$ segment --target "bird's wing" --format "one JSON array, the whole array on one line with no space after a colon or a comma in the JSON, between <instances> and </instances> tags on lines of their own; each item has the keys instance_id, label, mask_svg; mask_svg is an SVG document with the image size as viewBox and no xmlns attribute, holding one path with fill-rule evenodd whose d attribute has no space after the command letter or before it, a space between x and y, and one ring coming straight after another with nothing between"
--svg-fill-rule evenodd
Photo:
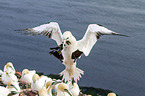
<instances>
[{"instance_id":1,"label":"bird's wing","mask_svg":"<svg viewBox=\"0 0 145 96\"><path fill-rule=\"evenodd\" d=\"M62 42L62 34L58 23L56 22L49 22L51 23L47 23L33 28L31 28L16 30L17 31L29 31L25 34L28 35L40 35L41 34L47 36L52 39L56 41L59 46Z\"/></svg>"},{"instance_id":2,"label":"bird's wing","mask_svg":"<svg viewBox=\"0 0 145 96\"><path fill-rule=\"evenodd\" d=\"M92 48L97 41L101 35L115 35L124 36L128 37L128 36L118 33L112 31L106 28L101 25L97 24L90 24L88 27L84 36L81 40L77 41L78 49L84 53L86 57L87 56L88 56Z\"/></svg>"}]
</instances>

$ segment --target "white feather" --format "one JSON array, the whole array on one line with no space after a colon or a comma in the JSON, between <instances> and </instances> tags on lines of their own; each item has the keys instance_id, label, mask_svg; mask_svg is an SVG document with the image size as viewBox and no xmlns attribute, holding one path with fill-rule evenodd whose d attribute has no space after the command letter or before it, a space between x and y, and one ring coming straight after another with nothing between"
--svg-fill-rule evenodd
<instances>
[{"instance_id":1,"label":"white feather","mask_svg":"<svg viewBox=\"0 0 145 96\"><path fill-rule=\"evenodd\" d=\"M30 35L32 32L32 35L37 35L41 34L46 35L46 34L51 34L50 38L49 35L48 36L49 38L54 39L57 43L59 46L62 42L62 34L59 26L57 22L49 22L51 23L41 25L33 28L30 28L24 30L30 32Z\"/></svg>"},{"instance_id":2,"label":"white feather","mask_svg":"<svg viewBox=\"0 0 145 96\"><path fill-rule=\"evenodd\" d=\"M78 48L78 49L84 53L86 57L87 56L88 56L91 50L97 41L100 36L103 35L117 35L124 36L128 37L128 36L117 33L110 30L102 26L95 24L90 24L87 29L85 34L83 38L77 42Z\"/></svg>"},{"instance_id":3,"label":"white feather","mask_svg":"<svg viewBox=\"0 0 145 96\"><path fill-rule=\"evenodd\" d=\"M8 89L2 86L0 86L0 96L8 96L9 92L10 93L12 92Z\"/></svg>"}]
</instances>

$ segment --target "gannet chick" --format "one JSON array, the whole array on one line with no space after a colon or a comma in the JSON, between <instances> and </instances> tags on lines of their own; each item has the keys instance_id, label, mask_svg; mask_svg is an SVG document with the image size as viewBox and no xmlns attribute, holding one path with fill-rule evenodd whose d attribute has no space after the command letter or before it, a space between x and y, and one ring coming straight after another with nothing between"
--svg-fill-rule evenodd
<instances>
[{"instance_id":1,"label":"gannet chick","mask_svg":"<svg viewBox=\"0 0 145 96\"><path fill-rule=\"evenodd\" d=\"M12 96L19 96L20 90L19 83L16 81L9 81L6 88L9 89L9 90L14 92L18 94Z\"/></svg>"},{"instance_id":2,"label":"gannet chick","mask_svg":"<svg viewBox=\"0 0 145 96\"><path fill-rule=\"evenodd\" d=\"M80 90L80 89L77 83L73 83L72 85L72 82L67 83L69 84L69 90L72 95L73 96L79 96Z\"/></svg>"},{"instance_id":3,"label":"gannet chick","mask_svg":"<svg viewBox=\"0 0 145 96\"><path fill-rule=\"evenodd\" d=\"M68 85L64 83L60 83L57 88L57 96L72 96L70 92L69 91Z\"/></svg>"},{"instance_id":4,"label":"gannet chick","mask_svg":"<svg viewBox=\"0 0 145 96\"><path fill-rule=\"evenodd\" d=\"M45 87L42 87L39 91L39 96L51 96L47 94L47 91Z\"/></svg>"},{"instance_id":5,"label":"gannet chick","mask_svg":"<svg viewBox=\"0 0 145 96\"><path fill-rule=\"evenodd\" d=\"M116 94L114 93L108 93L108 95L106 96L116 96Z\"/></svg>"},{"instance_id":6,"label":"gannet chick","mask_svg":"<svg viewBox=\"0 0 145 96\"><path fill-rule=\"evenodd\" d=\"M20 80L25 82L26 83L30 84L34 81L32 79L33 75L37 72L35 70L29 71L28 69L24 69L22 72L22 76Z\"/></svg>"},{"instance_id":7,"label":"gannet chick","mask_svg":"<svg viewBox=\"0 0 145 96\"><path fill-rule=\"evenodd\" d=\"M15 76L13 72L15 71L12 71L12 70L8 68L6 71L5 70L2 76L2 82L6 85L7 85L9 81L18 81L17 77Z\"/></svg>"},{"instance_id":8,"label":"gannet chick","mask_svg":"<svg viewBox=\"0 0 145 96\"><path fill-rule=\"evenodd\" d=\"M52 54L62 62L65 66L65 70L63 70L60 74L62 77L63 75L63 80L68 81L74 79L76 83L78 79L79 80L84 73L85 72L76 67L76 62L78 58L80 58L83 53L84 53L85 56L88 56L93 47L100 37L100 36L105 35L115 35L128 37L128 36L118 33L112 31L106 28L101 25L97 24L90 24L87 29L85 34L81 40L76 40L75 38L70 31L66 31L62 34L61 30L60 29L59 24L56 22L52 22L45 24L33 28L23 29L18 31L28 31L28 35L38 35L42 34L56 41L56 42L58 46L59 47L53 48L50 49L53 50L49 53Z\"/></svg>"},{"instance_id":9,"label":"gannet chick","mask_svg":"<svg viewBox=\"0 0 145 96\"><path fill-rule=\"evenodd\" d=\"M16 72L14 67L12 63L10 62L8 62L4 67L4 71L3 69L4 72L8 69L12 70L14 75L15 73Z\"/></svg>"}]
</instances>

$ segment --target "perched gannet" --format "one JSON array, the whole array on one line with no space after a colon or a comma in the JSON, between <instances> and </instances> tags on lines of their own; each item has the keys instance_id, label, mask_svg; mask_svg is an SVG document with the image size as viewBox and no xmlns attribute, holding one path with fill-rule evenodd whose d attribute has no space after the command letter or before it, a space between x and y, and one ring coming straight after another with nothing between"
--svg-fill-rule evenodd
<instances>
[{"instance_id":1,"label":"perched gannet","mask_svg":"<svg viewBox=\"0 0 145 96\"><path fill-rule=\"evenodd\" d=\"M31 89L34 91L38 91L43 87L45 87L46 83L50 80L51 82L51 79L47 78L44 76L45 77L41 76L41 78L38 74L34 74L32 78L33 81L31 85Z\"/></svg>"},{"instance_id":2,"label":"perched gannet","mask_svg":"<svg viewBox=\"0 0 145 96\"><path fill-rule=\"evenodd\" d=\"M0 86L0 96L19 96L20 88L18 85L18 82L15 82L12 81L8 82L8 83L6 88L2 86Z\"/></svg>"},{"instance_id":3,"label":"perched gannet","mask_svg":"<svg viewBox=\"0 0 145 96\"><path fill-rule=\"evenodd\" d=\"M108 93L108 95L106 96L116 96L116 94L114 93Z\"/></svg>"},{"instance_id":4,"label":"perched gannet","mask_svg":"<svg viewBox=\"0 0 145 96\"><path fill-rule=\"evenodd\" d=\"M72 95L71 94L69 91L68 85L64 83L60 83L57 88L57 96L74 96Z\"/></svg>"},{"instance_id":5,"label":"perched gannet","mask_svg":"<svg viewBox=\"0 0 145 96\"><path fill-rule=\"evenodd\" d=\"M22 76L20 80L25 82L29 84L30 84L34 81L32 79L33 75L37 72L35 70L29 71L28 69L24 69L22 72Z\"/></svg>"},{"instance_id":6,"label":"perched gannet","mask_svg":"<svg viewBox=\"0 0 145 96\"><path fill-rule=\"evenodd\" d=\"M79 96L80 90L80 89L77 83L74 83L70 82L68 83L70 94L71 92L72 96Z\"/></svg>"},{"instance_id":7,"label":"perched gannet","mask_svg":"<svg viewBox=\"0 0 145 96\"><path fill-rule=\"evenodd\" d=\"M11 92L15 92L17 94L11 96L19 96L20 90L19 83L16 81L9 81L6 88L10 90Z\"/></svg>"},{"instance_id":8,"label":"perched gannet","mask_svg":"<svg viewBox=\"0 0 145 96\"><path fill-rule=\"evenodd\" d=\"M4 72L8 69L12 70L14 75L15 73L16 72L14 67L12 63L10 62L8 62L4 67L4 71L3 69Z\"/></svg>"},{"instance_id":9,"label":"perched gannet","mask_svg":"<svg viewBox=\"0 0 145 96\"><path fill-rule=\"evenodd\" d=\"M56 41L56 42L58 46L59 47L53 48L50 49L53 50L49 53L52 54L62 62L65 66L65 70L60 73L62 76L63 74L63 80L64 78L66 82L67 81L74 79L76 83L81 77L81 74L84 74L84 71L76 67L76 62L77 58L79 58L84 52L85 56L88 56L92 48L97 41L101 35L117 35L124 36L128 37L125 35L123 35L119 33L114 32L100 25L96 24L91 24L89 25L83 38L82 39L77 41L75 37L74 37L70 31L67 31L62 34L59 26L58 23L54 22L50 22L50 23L45 24L32 28L17 30L18 31L27 31L29 32L25 34L32 35L38 35L43 34Z\"/></svg>"},{"instance_id":10,"label":"perched gannet","mask_svg":"<svg viewBox=\"0 0 145 96\"><path fill-rule=\"evenodd\" d=\"M31 87L32 91L38 91L45 85L43 81L42 83L40 80L40 78L38 74L34 74L32 78L33 82L32 81Z\"/></svg>"},{"instance_id":11,"label":"perched gannet","mask_svg":"<svg viewBox=\"0 0 145 96\"><path fill-rule=\"evenodd\" d=\"M39 91L39 96L49 96L51 95L48 95L47 91L45 87L42 87Z\"/></svg>"},{"instance_id":12,"label":"perched gannet","mask_svg":"<svg viewBox=\"0 0 145 96\"><path fill-rule=\"evenodd\" d=\"M7 85L9 81L18 81L18 80L14 73L13 74L14 70L13 72L12 70L8 68L7 70L3 72L2 77L2 82L6 85Z\"/></svg>"}]
</instances>

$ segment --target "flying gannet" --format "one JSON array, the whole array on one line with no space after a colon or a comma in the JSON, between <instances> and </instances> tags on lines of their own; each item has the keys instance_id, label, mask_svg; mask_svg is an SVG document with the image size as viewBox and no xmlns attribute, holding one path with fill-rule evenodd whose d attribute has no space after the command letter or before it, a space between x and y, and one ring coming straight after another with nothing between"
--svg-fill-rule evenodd
<instances>
[{"instance_id":1,"label":"flying gannet","mask_svg":"<svg viewBox=\"0 0 145 96\"><path fill-rule=\"evenodd\" d=\"M17 30L18 31L29 31L25 34L30 35L38 35L42 34L56 41L58 47L52 48L49 49L53 50L49 53L52 54L62 62L65 66L65 70L63 70L60 74L62 77L63 75L63 80L68 81L74 79L75 82L81 78L81 73L83 76L84 72L82 70L76 67L76 62L77 58L79 58L84 52L85 56L88 56L92 48L97 41L101 35L116 35L129 37L125 35L123 35L119 33L114 32L106 28L101 25L97 24L91 24L89 25L83 38L82 39L77 41L75 37L74 37L70 31L66 31L62 34L61 30L60 29L59 24L56 22L50 22L45 24L32 28Z\"/></svg>"}]
</instances>

